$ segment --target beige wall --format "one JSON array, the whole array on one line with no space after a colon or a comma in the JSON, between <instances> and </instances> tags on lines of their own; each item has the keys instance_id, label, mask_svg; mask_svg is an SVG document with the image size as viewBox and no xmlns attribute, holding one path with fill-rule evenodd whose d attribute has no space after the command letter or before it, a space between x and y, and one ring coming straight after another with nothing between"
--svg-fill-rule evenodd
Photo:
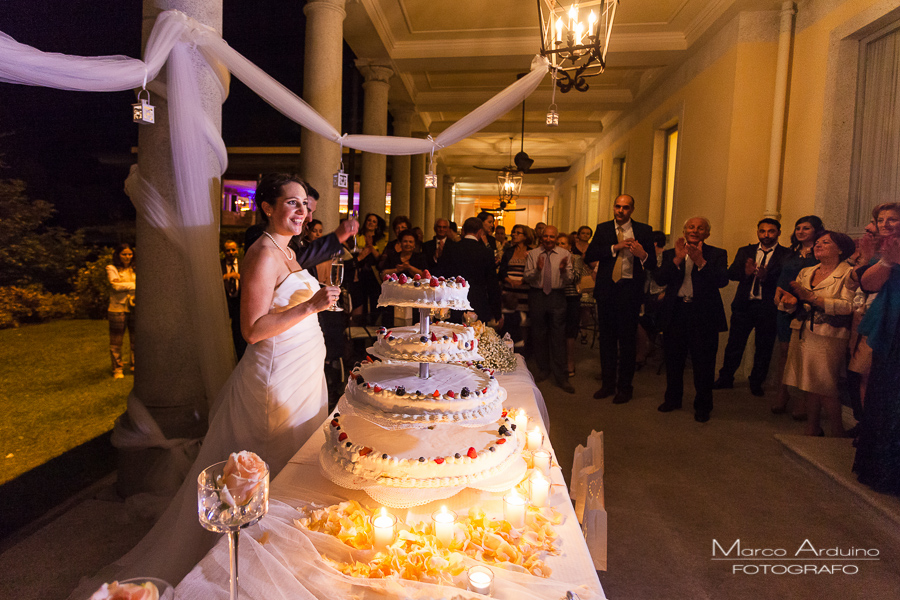
<instances>
[{"instance_id":1,"label":"beige wall","mask_svg":"<svg viewBox=\"0 0 900 600\"><path fill-rule=\"evenodd\" d=\"M627 154L626 190L636 198L635 218L659 228L660 200L649 195L659 196L659 186L652 186L656 132L677 118L679 125L679 151L676 174L673 234L678 232L684 219L701 213L714 223L710 243L724 247L732 258L737 248L755 239L755 224L764 214L772 122L779 15L775 13L742 13L688 57L680 69L656 89L644 94L634 109L614 123L556 185L551 220L565 229L611 219L613 158ZM799 7L791 64L784 148L781 209L785 242L797 217L818 212L823 218L840 212L840 198L822 199L817 187L821 173L828 171L828 164L820 164L820 152L828 136L828 90L829 56L836 34L858 22L864 24L898 6L895 0L814 0ZM589 191L585 179L599 168L601 186L593 216L587 209ZM569 211L559 204L577 185L579 207ZM825 223L841 230L845 222ZM852 115L837 114L834 119L852 119Z\"/></svg>"},{"instance_id":2,"label":"beige wall","mask_svg":"<svg viewBox=\"0 0 900 600\"><path fill-rule=\"evenodd\" d=\"M837 190L823 193L822 180L828 177L828 171L837 167L834 163L848 163L853 136L843 135L831 149L825 139L836 122L844 122L852 132L853 115L847 109L832 115L828 105L829 85L835 85L828 77L829 62L834 60L840 42L845 39L851 44L864 35L858 31L898 6L896 0L848 0L842 3L821 1L810 4L808 12L798 14L798 26L794 42L785 151L781 211L785 230L789 229L797 218L809 214L819 214L825 219L827 228L844 229L848 187L840 184ZM850 80L840 94L855 94L855 70Z\"/></svg>"},{"instance_id":3,"label":"beige wall","mask_svg":"<svg viewBox=\"0 0 900 600\"><path fill-rule=\"evenodd\" d=\"M674 223L679 224L692 215L703 214L719 225L724 217L728 186L733 120L737 50L732 49L659 105L632 127L614 140L608 141L605 150L587 154L583 165L560 185L565 189L572 185L571 180L580 181L599 168L601 172L600 199L596 219L588 224L593 227L596 223L611 218L613 159L625 153L627 162L625 188L636 200L635 220L646 222L651 211L650 193L655 131L675 117L679 123L679 158L677 164ZM722 243L723 227L714 227L713 243ZM559 219L564 228L571 229L583 224ZM764 177L760 186L764 194L765 184ZM655 218L654 229L661 224ZM743 148L739 148L736 153L744 154ZM564 216L561 210L553 215ZM761 207L765 198L759 197ZM587 202L587 193L581 201Z\"/></svg>"}]
</instances>

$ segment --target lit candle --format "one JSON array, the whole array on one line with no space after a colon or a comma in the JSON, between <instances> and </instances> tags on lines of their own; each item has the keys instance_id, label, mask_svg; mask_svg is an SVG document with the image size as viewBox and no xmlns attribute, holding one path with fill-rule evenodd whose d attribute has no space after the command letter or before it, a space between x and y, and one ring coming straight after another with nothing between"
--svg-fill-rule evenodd
<instances>
[{"instance_id":1,"label":"lit candle","mask_svg":"<svg viewBox=\"0 0 900 600\"><path fill-rule=\"evenodd\" d=\"M596 21L596 15L592 9L588 17L588 32L589 36L593 36L594 30L594 24Z\"/></svg>"},{"instance_id":2,"label":"lit candle","mask_svg":"<svg viewBox=\"0 0 900 600\"><path fill-rule=\"evenodd\" d=\"M531 502L533 506L541 507L546 506L549 497L550 489L550 480L545 477L539 472L535 471L530 478Z\"/></svg>"},{"instance_id":3,"label":"lit candle","mask_svg":"<svg viewBox=\"0 0 900 600\"><path fill-rule=\"evenodd\" d=\"M470 568L467 573L468 581L467 591L474 592L485 595L490 595L492 590L493 572L487 567L478 565Z\"/></svg>"},{"instance_id":4,"label":"lit candle","mask_svg":"<svg viewBox=\"0 0 900 600\"><path fill-rule=\"evenodd\" d=\"M569 27L570 31L574 29L574 25L577 21L578 16L578 12L577 5L573 4L570 9L568 14L570 22Z\"/></svg>"},{"instance_id":5,"label":"lit candle","mask_svg":"<svg viewBox=\"0 0 900 600\"><path fill-rule=\"evenodd\" d=\"M558 19L556 23L556 40L557 42L561 42L562 40L563 22L561 18L558 18Z\"/></svg>"},{"instance_id":6,"label":"lit candle","mask_svg":"<svg viewBox=\"0 0 900 600\"><path fill-rule=\"evenodd\" d=\"M533 453L534 468L539 470L543 475L548 477L550 476L551 460L551 455L549 451L545 450L538 450Z\"/></svg>"},{"instance_id":7,"label":"lit candle","mask_svg":"<svg viewBox=\"0 0 900 600\"><path fill-rule=\"evenodd\" d=\"M582 41L584 27L581 22L576 22L574 29L574 39L577 44L581 44L581 39Z\"/></svg>"},{"instance_id":8,"label":"lit candle","mask_svg":"<svg viewBox=\"0 0 900 600\"><path fill-rule=\"evenodd\" d=\"M448 511L443 505L440 510L432 513L433 526L435 535L440 543L445 547L449 547L454 535L454 527L457 514L452 511Z\"/></svg>"},{"instance_id":9,"label":"lit candle","mask_svg":"<svg viewBox=\"0 0 900 600\"><path fill-rule=\"evenodd\" d=\"M513 491L504 497L504 517L513 527L518 528L524 527L525 521L526 499Z\"/></svg>"},{"instance_id":10,"label":"lit candle","mask_svg":"<svg viewBox=\"0 0 900 600\"><path fill-rule=\"evenodd\" d=\"M374 547L377 549L383 549L393 542L395 533L396 517L390 514L382 507L380 514L373 518L372 522L374 533Z\"/></svg>"},{"instance_id":11,"label":"lit candle","mask_svg":"<svg viewBox=\"0 0 900 600\"><path fill-rule=\"evenodd\" d=\"M536 426L531 430L527 431L526 444L526 449L533 451L538 450L541 448L543 440L543 436L538 426Z\"/></svg>"},{"instance_id":12,"label":"lit candle","mask_svg":"<svg viewBox=\"0 0 900 600\"><path fill-rule=\"evenodd\" d=\"M516 425L517 431L520 434L524 434L526 430L528 422L528 418L527 414L524 409L520 409L515 413L514 421Z\"/></svg>"}]
</instances>

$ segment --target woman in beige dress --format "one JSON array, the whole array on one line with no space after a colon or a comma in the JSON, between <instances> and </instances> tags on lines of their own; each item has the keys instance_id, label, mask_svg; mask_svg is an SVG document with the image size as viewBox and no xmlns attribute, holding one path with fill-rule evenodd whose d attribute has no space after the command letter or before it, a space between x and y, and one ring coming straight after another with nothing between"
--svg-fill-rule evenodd
<instances>
[{"instance_id":1,"label":"woman in beige dress","mask_svg":"<svg viewBox=\"0 0 900 600\"><path fill-rule=\"evenodd\" d=\"M807 413L806 435L824 436L820 423L821 409L825 408L832 437L843 437L842 413L839 399L838 384L845 367L846 352L849 338L855 286L851 278L854 269L845 260L855 252L855 244L849 236L836 232L824 232L815 243L814 252L820 264L803 269L791 286L791 290L782 290L780 309L793 314L791 325L792 332L783 384L796 387L805 393Z\"/></svg>"}]
</instances>

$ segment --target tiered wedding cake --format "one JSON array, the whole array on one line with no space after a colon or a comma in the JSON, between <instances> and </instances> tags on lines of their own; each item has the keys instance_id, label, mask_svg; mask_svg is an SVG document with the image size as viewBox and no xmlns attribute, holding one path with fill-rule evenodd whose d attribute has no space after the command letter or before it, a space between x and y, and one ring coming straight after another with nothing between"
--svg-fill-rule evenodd
<instances>
[{"instance_id":1,"label":"tiered wedding cake","mask_svg":"<svg viewBox=\"0 0 900 600\"><path fill-rule=\"evenodd\" d=\"M526 436L518 434L501 406L507 392L496 381L493 371L480 366L476 335L471 327L446 323L430 325L430 308L471 309L467 299L469 285L461 278L433 278L426 270L422 277L391 276L385 279L379 303L420 307L420 325L379 330L375 344L367 350L382 361L370 359L354 368L335 417L324 426L326 441L320 453L320 463L325 474L338 485L363 490L380 502L393 507L411 506L454 495L465 487L505 490L526 471L521 452Z\"/></svg>"}]
</instances>

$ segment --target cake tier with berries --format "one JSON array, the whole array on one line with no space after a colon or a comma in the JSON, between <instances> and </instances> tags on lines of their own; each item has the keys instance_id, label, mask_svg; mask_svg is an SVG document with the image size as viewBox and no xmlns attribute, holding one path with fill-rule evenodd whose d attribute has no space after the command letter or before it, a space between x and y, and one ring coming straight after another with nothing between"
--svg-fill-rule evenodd
<instances>
[{"instance_id":1,"label":"cake tier with berries","mask_svg":"<svg viewBox=\"0 0 900 600\"><path fill-rule=\"evenodd\" d=\"M396 327L389 330L382 328L378 330L375 344L366 351L384 360L419 362L475 362L483 359L478 352L478 342L476 334L472 327L456 324L440 322L430 325L430 334L422 334L419 326Z\"/></svg>"},{"instance_id":2,"label":"cake tier with berries","mask_svg":"<svg viewBox=\"0 0 900 600\"><path fill-rule=\"evenodd\" d=\"M514 424L504 416L477 429L468 429L449 424L437 424L427 428L387 431L364 418L337 413L324 427L326 438L321 457L323 464L340 469L365 481L396 488L430 488L466 486L497 475L508 469L519 458L525 435L516 435Z\"/></svg>"},{"instance_id":3,"label":"cake tier with berries","mask_svg":"<svg viewBox=\"0 0 900 600\"><path fill-rule=\"evenodd\" d=\"M354 369L348 382L343 401L360 414L367 414L382 426L401 428L412 426L424 427L437 423L455 423L471 426L499 418L505 394L490 370L468 365L437 363L431 365L429 377L425 379L418 377L418 364L411 362L376 362L363 363Z\"/></svg>"},{"instance_id":4,"label":"cake tier with berries","mask_svg":"<svg viewBox=\"0 0 900 600\"><path fill-rule=\"evenodd\" d=\"M422 308L449 308L459 310L471 310L472 308L468 301L469 284L461 277L450 278L434 277L426 270L421 274L410 278L403 274L386 275L382 284L382 289L377 306L392 306Z\"/></svg>"}]
</instances>

